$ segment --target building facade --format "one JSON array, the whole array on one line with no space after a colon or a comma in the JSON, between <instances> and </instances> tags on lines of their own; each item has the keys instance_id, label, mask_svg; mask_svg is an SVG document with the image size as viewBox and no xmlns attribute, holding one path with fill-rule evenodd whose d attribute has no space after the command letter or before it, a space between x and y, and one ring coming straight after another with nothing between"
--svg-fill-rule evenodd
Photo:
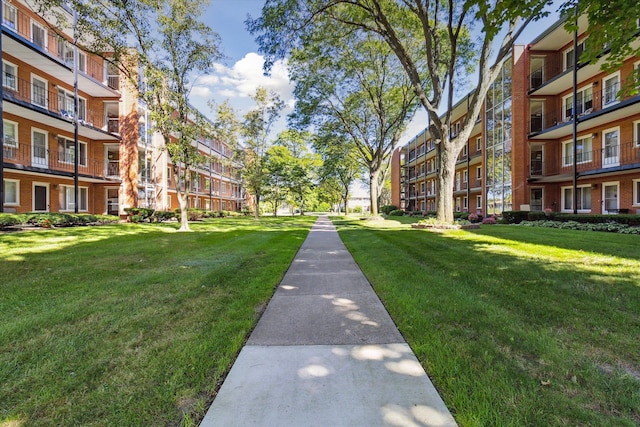
<instances>
[{"instance_id":1,"label":"building facade","mask_svg":"<svg viewBox=\"0 0 640 427\"><path fill-rule=\"evenodd\" d=\"M620 68L612 72L602 71L601 64L606 58L606 48L597 64L577 64L574 84L574 58L578 58L588 38L586 17L579 19L578 52L574 52L574 34L565 30L563 21L557 22L526 46L515 46L501 74L487 95L482 113L463 152L459 156L453 192L455 210L495 215L510 210L573 212L584 213L599 214L640 213L640 96L637 88L630 84L634 71L640 68L640 57L628 57ZM439 193L435 187L435 150L427 131L423 131L394 154L392 168L394 204L411 211L433 211ZM456 121L466 113L466 104L463 98L454 109L452 132L456 132ZM574 85L576 92L576 111L573 115ZM640 41L637 37L632 43L637 47ZM576 136L574 150L574 119Z\"/></svg>"},{"instance_id":2,"label":"building facade","mask_svg":"<svg viewBox=\"0 0 640 427\"><path fill-rule=\"evenodd\" d=\"M54 31L51 25L20 1L3 1L2 40L2 115L3 123L2 166L4 189L3 212L74 212L123 215L126 207L150 207L161 210L178 209L175 183L170 160L163 146L162 137L151 133L147 110L134 87L121 77L118 68L98 56L75 50L71 31ZM195 170L189 196L189 206L213 210L240 210L244 204L245 195L237 169L232 165L230 148L221 142L204 140L193 142L203 154L211 156L211 161ZM75 112L75 80L77 79L77 118ZM71 22L73 12L61 9Z\"/></svg>"}]
</instances>

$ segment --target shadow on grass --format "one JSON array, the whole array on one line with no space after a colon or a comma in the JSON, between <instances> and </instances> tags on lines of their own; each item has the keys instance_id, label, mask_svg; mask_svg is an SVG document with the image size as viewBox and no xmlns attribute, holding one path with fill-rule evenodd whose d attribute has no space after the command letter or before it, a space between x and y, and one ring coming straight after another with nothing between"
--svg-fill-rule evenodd
<instances>
[{"instance_id":1,"label":"shadow on grass","mask_svg":"<svg viewBox=\"0 0 640 427\"><path fill-rule=\"evenodd\" d=\"M568 423L588 425L632 425L640 419L640 380L632 373L640 371L636 340L640 333L640 262L615 248L615 241L631 242L635 236L606 236L607 242L593 232L590 237L561 230L511 229L516 227L488 227L479 231L434 233L420 230L370 228L347 222L337 222L340 235L429 373L461 425L562 425Z\"/></svg>"},{"instance_id":2,"label":"shadow on grass","mask_svg":"<svg viewBox=\"0 0 640 427\"><path fill-rule=\"evenodd\" d=\"M182 420L202 417L206 405L257 320L261 308L268 301L310 228L313 218L255 220L235 218L192 224L193 233L176 233L173 225L157 224L105 226L16 233L0 237L0 413L0 421L21 420L28 425L178 425Z\"/></svg>"}]
</instances>

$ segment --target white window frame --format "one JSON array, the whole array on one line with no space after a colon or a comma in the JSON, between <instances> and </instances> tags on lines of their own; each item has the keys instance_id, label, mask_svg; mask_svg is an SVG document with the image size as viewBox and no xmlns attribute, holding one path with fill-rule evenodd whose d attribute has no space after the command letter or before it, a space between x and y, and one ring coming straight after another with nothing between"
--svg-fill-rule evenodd
<instances>
[{"instance_id":1,"label":"white window frame","mask_svg":"<svg viewBox=\"0 0 640 427\"><path fill-rule=\"evenodd\" d=\"M476 209L482 209L482 195L477 195L476 198Z\"/></svg>"},{"instance_id":2,"label":"white window frame","mask_svg":"<svg viewBox=\"0 0 640 427\"><path fill-rule=\"evenodd\" d=\"M468 211L468 198L469 197L465 196L463 198L463 211Z\"/></svg>"},{"instance_id":3,"label":"white window frame","mask_svg":"<svg viewBox=\"0 0 640 427\"><path fill-rule=\"evenodd\" d=\"M481 166L477 166L476 169L476 180L481 181L482 179L482 168Z\"/></svg>"},{"instance_id":4,"label":"white window frame","mask_svg":"<svg viewBox=\"0 0 640 427\"><path fill-rule=\"evenodd\" d=\"M601 142L602 146L602 168L612 167L616 167L620 165L620 157L621 137L620 126L607 129L602 132ZM617 132L617 156L609 156L616 161L611 161L605 162L606 150L605 144L606 140L606 135L613 132Z\"/></svg>"},{"instance_id":5,"label":"white window frame","mask_svg":"<svg viewBox=\"0 0 640 427\"><path fill-rule=\"evenodd\" d=\"M48 46L48 36L47 29L42 25L36 21L32 19L31 21L30 30L31 42L35 45L40 46L42 49L47 50ZM38 45L35 43L34 32L34 25L43 31L43 46Z\"/></svg>"},{"instance_id":6,"label":"white window frame","mask_svg":"<svg viewBox=\"0 0 640 427\"><path fill-rule=\"evenodd\" d=\"M425 182L421 182L420 187L420 194L425 194Z\"/></svg>"},{"instance_id":7,"label":"white window frame","mask_svg":"<svg viewBox=\"0 0 640 427\"><path fill-rule=\"evenodd\" d=\"M10 90L17 91L18 89L18 66L11 62L4 60L2 62L2 81L3 87ZM12 67L14 72L12 75L13 77L12 81L13 85L6 84L8 80L7 77L7 69L6 71L7 66Z\"/></svg>"},{"instance_id":8,"label":"white window frame","mask_svg":"<svg viewBox=\"0 0 640 427\"><path fill-rule=\"evenodd\" d=\"M573 63L568 65L567 60L567 55L569 52L574 50L573 44L568 48L563 51L563 70L566 71L570 69L573 65ZM578 48L580 51L580 57L584 50L586 38L584 39L578 43ZM577 62L579 65L579 56Z\"/></svg>"},{"instance_id":9,"label":"white window frame","mask_svg":"<svg viewBox=\"0 0 640 427\"><path fill-rule=\"evenodd\" d=\"M463 147L462 154L463 157L466 157L468 154L468 146L466 143Z\"/></svg>"},{"instance_id":10,"label":"white window frame","mask_svg":"<svg viewBox=\"0 0 640 427\"><path fill-rule=\"evenodd\" d=\"M578 116L589 114L593 109L593 85L586 85L578 90L577 94L581 99L581 105L577 105L577 110L582 112ZM568 99L573 97L573 93L571 93L562 97L562 113L563 121L568 121L573 118L567 115L567 110L566 105ZM591 90L591 107L586 109L585 94L587 90Z\"/></svg>"},{"instance_id":11,"label":"white window frame","mask_svg":"<svg viewBox=\"0 0 640 427\"><path fill-rule=\"evenodd\" d=\"M463 174L462 177L463 181L461 182L466 183L468 183L468 170L464 169L466 170L463 170Z\"/></svg>"},{"instance_id":12,"label":"white window frame","mask_svg":"<svg viewBox=\"0 0 640 427\"><path fill-rule=\"evenodd\" d=\"M638 120L633 122L633 138L634 144L636 147L640 147L640 120Z\"/></svg>"},{"instance_id":13,"label":"white window frame","mask_svg":"<svg viewBox=\"0 0 640 427\"><path fill-rule=\"evenodd\" d=\"M4 178L4 205L11 206L20 206L20 181L18 180ZM7 183L11 183L15 184L15 189L13 193L13 201L7 201L10 193L8 190L9 186L8 187Z\"/></svg>"},{"instance_id":14,"label":"white window frame","mask_svg":"<svg viewBox=\"0 0 640 427\"><path fill-rule=\"evenodd\" d=\"M49 132L45 130L31 127L31 160L33 165L40 167L44 167L48 168L49 162ZM34 139L35 141L34 134L37 133L44 135L45 148L45 158L36 157L35 154ZM43 160L43 163L39 163L35 164L35 159Z\"/></svg>"},{"instance_id":15,"label":"white window frame","mask_svg":"<svg viewBox=\"0 0 640 427\"><path fill-rule=\"evenodd\" d=\"M31 76L31 103L37 106L48 109L48 80L45 79L37 75L32 73ZM36 101L35 90L34 92L35 87L34 80L37 80L44 83L44 105L34 102Z\"/></svg>"},{"instance_id":16,"label":"white window frame","mask_svg":"<svg viewBox=\"0 0 640 427\"><path fill-rule=\"evenodd\" d=\"M6 147L17 148L19 144L18 137L19 133L18 129L19 123L10 120L4 119L3 118L4 140L4 146ZM8 126L15 126L15 135L13 139L9 139L6 132Z\"/></svg>"},{"instance_id":17,"label":"white window frame","mask_svg":"<svg viewBox=\"0 0 640 427\"><path fill-rule=\"evenodd\" d=\"M634 179L633 181L632 179L633 186L632 190L633 194L633 205L636 206L640 206L640 179Z\"/></svg>"},{"instance_id":18,"label":"white window frame","mask_svg":"<svg viewBox=\"0 0 640 427\"><path fill-rule=\"evenodd\" d=\"M617 71L602 78L602 108L614 105L619 102L618 93L620 89L621 80L620 79L620 70ZM607 92L607 85L606 87L607 82L614 79L618 79L616 84L617 86L615 93L613 93L613 100L606 102L608 96Z\"/></svg>"},{"instance_id":19,"label":"white window frame","mask_svg":"<svg viewBox=\"0 0 640 427\"><path fill-rule=\"evenodd\" d=\"M580 159L582 159L576 163L581 164L588 163L592 162L593 144L593 140L591 136L587 136L583 137L579 137L578 142L588 140L590 146L588 151L583 148ZM562 141L562 165L565 167L573 165L573 154L571 154L571 162L567 162L568 156L565 156L567 146L572 148L573 144L572 140ZM585 152L590 154L586 157ZM584 141L583 143L582 143L584 148ZM585 157L587 158L585 161Z\"/></svg>"},{"instance_id":20,"label":"white window frame","mask_svg":"<svg viewBox=\"0 0 640 427\"><path fill-rule=\"evenodd\" d=\"M32 181L32 211L37 212L50 212L51 202L50 197L51 199L51 193L50 184L46 182L42 182ZM46 187L46 204L47 206L45 210L36 210L35 205L36 202L35 197L35 186Z\"/></svg>"},{"instance_id":21,"label":"white window frame","mask_svg":"<svg viewBox=\"0 0 640 427\"><path fill-rule=\"evenodd\" d=\"M482 149L482 137L477 137L476 140L476 151L481 151Z\"/></svg>"},{"instance_id":22,"label":"white window frame","mask_svg":"<svg viewBox=\"0 0 640 427\"><path fill-rule=\"evenodd\" d=\"M570 213L573 212L573 186L561 186L561 211ZM565 195L566 190L571 190L571 199L569 200L572 205L568 208L565 207L566 201L567 201ZM591 196L589 201L591 206L589 209L578 209L577 212L582 213L590 213L593 208L593 202ZM576 187L581 190L581 195L585 190L591 192L591 185L580 185ZM582 205L584 203L579 203Z\"/></svg>"},{"instance_id":23,"label":"white window frame","mask_svg":"<svg viewBox=\"0 0 640 427\"><path fill-rule=\"evenodd\" d=\"M14 31L18 30L17 29L17 8L7 2L3 1L3 20L2 25ZM12 16L12 20L7 18L8 16Z\"/></svg>"},{"instance_id":24,"label":"white window frame","mask_svg":"<svg viewBox=\"0 0 640 427\"><path fill-rule=\"evenodd\" d=\"M75 153L73 140L62 136L58 136L56 140L57 144L58 154L62 154L62 157L58 160L63 164L74 164L74 157ZM79 154L80 156L78 162L79 166L86 167L88 163L88 144L82 141L78 141L79 145ZM61 141L65 141L62 153L59 148ZM80 149L81 146L84 146L84 150ZM71 160L67 162L67 156ZM68 148L67 144L72 144Z\"/></svg>"},{"instance_id":25,"label":"white window frame","mask_svg":"<svg viewBox=\"0 0 640 427\"><path fill-rule=\"evenodd\" d=\"M619 210L620 208L620 185L619 181L613 181L609 182L603 182L602 185L602 213L604 214L608 214L611 212L607 210L606 211L605 189L606 187L615 185L617 187L617 191L616 206L614 209ZM616 213L618 212L613 212Z\"/></svg>"},{"instance_id":26,"label":"white window frame","mask_svg":"<svg viewBox=\"0 0 640 427\"><path fill-rule=\"evenodd\" d=\"M67 197L70 194L75 197L75 193L74 186L64 185L59 185L59 199L64 196L64 200L65 206L63 207L61 203L59 207L61 212L66 212L75 211L75 201L71 203ZM79 197L81 201L80 205L78 209L79 212L84 212L88 211L88 187L79 186ZM84 199L84 207L82 206ZM61 201L59 200L59 204Z\"/></svg>"}]
</instances>

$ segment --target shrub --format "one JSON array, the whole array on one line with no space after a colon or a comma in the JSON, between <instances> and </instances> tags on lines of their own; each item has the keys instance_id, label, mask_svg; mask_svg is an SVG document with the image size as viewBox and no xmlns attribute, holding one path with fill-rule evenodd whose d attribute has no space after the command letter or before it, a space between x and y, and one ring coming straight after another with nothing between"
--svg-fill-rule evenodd
<instances>
[{"instance_id":1,"label":"shrub","mask_svg":"<svg viewBox=\"0 0 640 427\"><path fill-rule=\"evenodd\" d=\"M145 220L150 218L153 214L154 213L154 209L146 208L125 208L124 211L130 216L137 215L140 219L141 220Z\"/></svg>"},{"instance_id":2,"label":"shrub","mask_svg":"<svg viewBox=\"0 0 640 427\"><path fill-rule=\"evenodd\" d=\"M162 222L170 220L176 217L175 213L170 211L155 211L151 219L155 222Z\"/></svg>"},{"instance_id":3,"label":"shrub","mask_svg":"<svg viewBox=\"0 0 640 427\"><path fill-rule=\"evenodd\" d=\"M482 221L483 217L482 215L474 213L470 213L467 218L470 223L478 223Z\"/></svg>"},{"instance_id":4,"label":"shrub","mask_svg":"<svg viewBox=\"0 0 640 427\"><path fill-rule=\"evenodd\" d=\"M24 219L21 215L13 214L7 214L3 213L1 214L0 215L0 229L16 225L23 223Z\"/></svg>"},{"instance_id":5,"label":"shrub","mask_svg":"<svg viewBox=\"0 0 640 427\"><path fill-rule=\"evenodd\" d=\"M388 215L391 216L402 216L404 215L404 211L400 209L398 209L390 211Z\"/></svg>"},{"instance_id":6,"label":"shrub","mask_svg":"<svg viewBox=\"0 0 640 427\"><path fill-rule=\"evenodd\" d=\"M542 211L530 211L525 219L529 221L544 220L548 219L553 217L553 213L549 214L546 213Z\"/></svg>"},{"instance_id":7,"label":"shrub","mask_svg":"<svg viewBox=\"0 0 640 427\"><path fill-rule=\"evenodd\" d=\"M364 211L363 210L362 206L355 206L352 211L353 213L357 213L360 214Z\"/></svg>"},{"instance_id":8,"label":"shrub","mask_svg":"<svg viewBox=\"0 0 640 427\"><path fill-rule=\"evenodd\" d=\"M483 217L482 224L488 224L490 225L497 224L497 221L495 217L493 216L489 216L484 218Z\"/></svg>"},{"instance_id":9,"label":"shrub","mask_svg":"<svg viewBox=\"0 0 640 427\"><path fill-rule=\"evenodd\" d=\"M394 205L385 205L380 208L380 210L381 212L387 215L389 215L390 212L396 210L398 210L398 207Z\"/></svg>"},{"instance_id":10,"label":"shrub","mask_svg":"<svg viewBox=\"0 0 640 427\"><path fill-rule=\"evenodd\" d=\"M510 224L518 224L527 219L530 212L528 211L504 211L502 214L505 223Z\"/></svg>"}]
</instances>

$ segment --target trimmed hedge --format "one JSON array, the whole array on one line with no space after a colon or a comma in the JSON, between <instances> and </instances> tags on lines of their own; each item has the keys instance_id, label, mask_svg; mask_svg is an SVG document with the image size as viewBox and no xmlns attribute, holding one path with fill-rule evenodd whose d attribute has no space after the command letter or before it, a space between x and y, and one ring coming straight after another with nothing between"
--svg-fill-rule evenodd
<instances>
[{"instance_id":1,"label":"trimmed hedge","mask_svg":"<svg viewBox=\"0 0 640 427\"><path fill-rule=\"evenodd\" d=\"M20 225L30 225L45 228L59 227L82 226L93 224L101 224L114 223L119 221L118 216L105 215L83 214L55 213L37 213L15 214L3 214L0 214L0 229Z\"/></svg>"},{"instance_id":2,"label":"trimmed hedge","mask_svg":"<svg viewBox=\"0 0 640 427\"><path fill-rule=\"evenodd\" d=\"M380 208L380 210L381 212L387 215L389 215L391 211L399 210L398 209L398 207L394 205L385 205Z\"/></svg>"},{"instance_id":3,"label":"trimmed hedge","mask_svg":"<svg viewBox=\"0 0 640 427\"><path fill-rule=\"evenodd\" d=\"M622 224L610 222L606 223L594 223L570 221L537 220L539 221L524 221L519 225L530 227L538 227L553 228L588 231L596 231L640 235L640 227L636 226L630 226L626 224Z\"/></svg>"},{"instance_id":4,"label":"trimmed hedge","mask_svg":"<svg viewBox=\"0 0 640 427\"><path fill-rule=\"evenodd\" d=\"M551 220L559 222L573 222L591 224L604 224L609 223L624 224L630 226L640 226L640 215L624 214L611 215L593 214L576 214L552 212L548 214L541 211L504 211L502 215L505 223L512 224L519 224L524 221L549 221Z\"/></svg>"}]
</instances>

